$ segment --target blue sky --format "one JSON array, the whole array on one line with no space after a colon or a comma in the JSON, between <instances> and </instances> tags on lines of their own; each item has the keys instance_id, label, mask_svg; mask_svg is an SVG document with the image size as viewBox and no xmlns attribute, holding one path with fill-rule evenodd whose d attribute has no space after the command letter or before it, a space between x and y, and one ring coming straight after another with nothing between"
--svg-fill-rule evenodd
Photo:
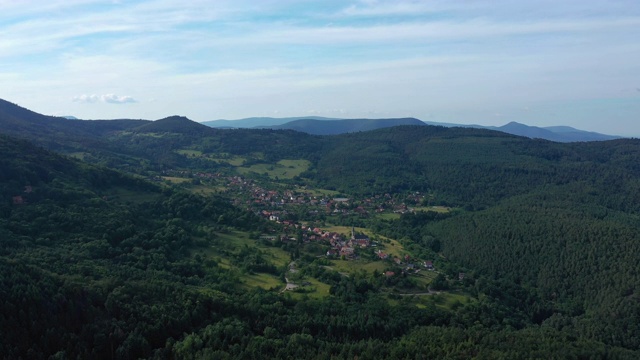
<instances>
[{"instance_id":1,"label":"blue sky","mask_svg":"<svg viewBox=\"0 0 640 360\"><path fill-rule=\"evenodd\" d=\"M527 1L501 0L438 1L380 0L337 1L269 0L132 1L52 0L0 0L0 97L38 112L53 115L72 115L85 119L136 118L155 119L177 114L199 121L257 116L402 117L412 116L423 120L468 124L501 125L514 120L536 126L567 125L587 130L640 137L640 3L636 0L588 1L551 0Z\"/></svg>"}]
</instances>

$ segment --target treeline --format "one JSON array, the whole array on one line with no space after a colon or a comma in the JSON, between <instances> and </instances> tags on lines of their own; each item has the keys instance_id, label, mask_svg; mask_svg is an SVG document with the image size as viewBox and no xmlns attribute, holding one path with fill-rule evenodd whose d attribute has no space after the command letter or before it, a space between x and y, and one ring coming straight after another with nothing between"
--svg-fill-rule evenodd
<instances>
[{"instance_id":1,"label":"treeline","mask_svg":"<svg viewBox=\"0 0 640 360\"><path fill-rule=\"evenodd\" d=\"M604 194L611 195L620 203L628 192L637 197L637 179L640 174L636 159L640 157L640 141L630 139L602 142L561 144L548 141L527 139L490 131L474 129L402 126L363 133L349 134L327 138L329 144L318 157L314 174L305 174L322 186L349 193L364 194L405 191L430 192L440 204L475 209L486 208L510 197L544 189L546 186L580 183L596 188ZM625 210L638 211L636 198L628 201Z\"/></svg>"},{"instance_id":2,"label":"treeline","mask_svg":"<svg viewBox=\"0 0 640 360\"><path fill-rule=\"evenodd\" d=\"M424 355L441 358L550 356L560 354L569 357L593 356L636 357L634 352L593 340L590 334L579 334L558 326L564 319L536 326L536 318L546 318L544 302L521 287L480 277L468 283L471 299L450 309L435 304L419 308L410 299L381 293L381 275L360 273L347 277L319 266L306 269L331 286L329 298L293 300L274 291L248 290L240 280L238 272L199 254L213 248L223 251L226 247L217 234L235 229L258 233L269 232L269 223L230 205L226 199L198 196L161 188L109 170L88 166L33 147L24 142L1 137L3 200L20 190L28 202L6 204L0 220L1 251L0 256L0 354L9 359L124 358L336 358L413 358ZM248 247L233 255L238 265L246 271L278 273L258 252ZM407 224L390 229L419 229L424 223L444 224L457 216L430 214L400 219ZM415 234L409 230L403 237L412 238ZM315 261L309 255L299 261ZM442 240L446 252L449 244Z\"/></svg>"},{"instance_id":3,"label":"treeline","mask_svg":"<svg viewBox=\"0 0 640 360\"><path fill-rule=\"evenodd\" d=\"M640 348L640 330L638 326L640 279L636 265L640 259L640 241L637 230L640 225L640 215L632 210L636 204L616 200L614 192L609 199L603 189L589 191L577 184L562 186L550 186L536 193L511 198L483 211L470 212L460 211L445 215L429 213L403 215L401 219L379 224L379 231L388 236L403 239L440 253L460 266L460 271L471 270L476 277L501 281L500 288L508 288L512 284L522 288L528 295L518 301L530 307L529 319L534 322L613 345L633 349ZM633 198L633 193L623 198Z\"/></svg>"},{"instance_id":4,"label":"treeline","mask_svg":"<svg viewBox=\"0 0 640 360\"><path fill-rule=\"evenodd\" d=\"M0 309L0 352L5 359L58 357L113 358L123 344L134 348L142 341L148 349L164 346L167 336L178 336L191 329L202 317L192 318L189 303L197 300L197 293L185 289L207 285L211 291L237 289L238 278L233 273L191 256L192 250L217 243L216 232L232 228L254 231L268 225L254 215L231 206L226 199L208 198L173 191L106 169L89 166L34 147L26 142L0 137L0 194L3 200L0 221L0 292L3 300ZM114 191L132 195L132 200L112 195Z\"/></svg>"}]
</instances>

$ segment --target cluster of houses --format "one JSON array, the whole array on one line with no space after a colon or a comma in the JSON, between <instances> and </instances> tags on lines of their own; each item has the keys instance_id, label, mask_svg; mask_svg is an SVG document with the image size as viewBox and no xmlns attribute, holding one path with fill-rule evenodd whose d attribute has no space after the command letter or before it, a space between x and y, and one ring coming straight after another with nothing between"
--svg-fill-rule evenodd
<instances>
[{"instance_id":1,"label":"cluster of houses","mask_svg":"<svg viewBox=\"0 0 640 360\"><path fill-rule=\"evenodd\" d=\"M352 227L351 236L349 239L345 239L340 235L336 233L326 232L321 234L322 237L326 233L331 247L326 254L329 257L334 257L338 256L347 259L354 259L356 256L355 252L356 248L367 248L373 245L370 240L366 235L356 233L355 228ZM314 231L320 229L314 229Z\"/></svg>"},{"instance_id":2,"label":"cluster of houses","mask_svg":"<svg viewBox=\"0 0 640 360\"><path fill-rule=\"evenodd\" d=\"M357 214L363 216L385 212L404 213L413 211L409 204L418 204L423 203L427 195L419 192L413 192L400 197L387 194L378 194L360 199L353 199L341 197L316 196L303 188L298 187L282 190L269 189L253 180L239 175L224 175L220 173L194 172L183 170L165 170L163 176L176 176L213 181L227 188L226 192L234 198L234 205L246 208L255 212L263 210L275 210L287 206L306 205L316 209L310 211L311 215L321 213L338 215L339 214Z\"/></svg>"},{"instance_id":3,"label":"cluster of houses","mask_svg":"<svg viewBox=\"0 0 640 360\"><path fill-rule=\"evenodd\" d=\"M346 259L356 259L356 248L367 248L371 246L376 246L371 241L367 235L357 233L352 226L351 237L347 238L342 234L335 232L323 230L317 227L313 228L303 228L301 225L294 222L285 220L280 223L285 224L285 229L289 228L302 229L302 240L304 243L315 242L327 243L330 247L326 253L326 257L340 257ZM287 232L279 237L281 242L289 242L298 241L298 239L291 236Z\"/></svg>"},{"instance_id":4,"label":"cluster of houses","mask_svg":"<svg viewBox=\"0 0 640 360\"><path fill-rule=\"evenodd\" d=\"M377 246L366 235L357 233L352 226L350 237L336 232L323 230L317 227L313 228L305 227L294 220L288 220L289 216L287 209L291 210L290 206L306 205L311 207L310 215L323 213L328 214L358 214L364 216L373 213L391 212L400 214L413 211L406 203L420 203L424 201L426 195L418 192L407 194L404 199L385 194L380 194L358 200L342 197L315 196L301 188L280 190L269 189L259 184L254 180L240 176L224 176L220 174L203 173L175 174L197 178L221 181L234 200L234 205L244 207L269 220L284 225L284 234L277 236L264 236L263 238L273 241L279 240L283 242L321 242L329 246L325 256L332 258L340 258L348 260L357 259L357 249L364 249ZM392 262L404 273L416 273L422 270L435 271L433 261L420 261L416 259L412 259L407 255L402 258L395 256L391 256L382 250L374 252L379 259Z\"/></svg>"},{"instance_id":5,"label":"cluster of houses","mask_svg":"<svg viewBox=\"0 0 640 360\"><path fill-rule=\"evenodd\" d=\"M384 260L390 260L394 263L399 267L403 269L403 272L410 273L418 273L423 268L429 271L434 271L435 269L432 261L420 261L416 259L412 259L409 255L405 255L403 259L399 257L395 257L394 256L392 260L389 255L380 250L379 249L376 253L379 259Z\"/></svg>"}]
</instances>

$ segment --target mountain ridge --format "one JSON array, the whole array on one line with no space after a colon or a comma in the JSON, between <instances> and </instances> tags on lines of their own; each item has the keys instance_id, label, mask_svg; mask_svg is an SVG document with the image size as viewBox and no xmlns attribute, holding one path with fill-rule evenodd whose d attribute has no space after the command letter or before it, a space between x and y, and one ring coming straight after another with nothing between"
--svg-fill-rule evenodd
<instances>
[{"instance_id":1,"label":"mountain ridge","mask_svg":"<svg viewBox=\"0 0 640 360\"><path fill-rule=\"evenodd\" d=\"M569 142L602 141L619 139L624 137L581 130L567 126L554 126L542 127L532 126L513 121L501 126L470 125L425 121L413 118L379 119L355 119L333 118L313 116L279 118L267 117L254 117L235 120L217 120L201 122L190 121L182 123L190 128L189 132L207 132L203 127L216 128L252 128L289 129L316 135L334 135L357 131L367 131L385 127L400 125L418 125L417 121L427 125L451 127L462 127L486 129L499 131L514 135L543 139L558 142ZM69 121L69 117L59 117L40 114L0 98L0 124L6 130L15 135L25 131L40 133L44 136L47 131L63 131L69 134L96 135L95 132L116 131L126 130L144 126L157 121L161 122L148 128L160 128L161 124L167 127L166 121L171 121L175 116L157 120L127 119L97 120L77 120ZM180 131L174 123L171 131ZM48 124L47 128L38 128L44 123ZM336 129L332 129L329 124L338 125ZM203 125L200 129L195 124ZM19 117L23 121L16 121ZM356 126L355 122L362 123Z\"/></svg>"},{"instance_id":2,"label":"mountain ridge","mask_svg":"<svg viewBox=\"0 0 640 360\"><path fill-rule=\"evenodd\" d=\"M328 121L312 119L305 119L295 120L281 125L271 126L266 126L263 128L278 129L286 129L304 132L314 135L337 135L347 133L366 131L395 126L406 125L415 125L422 126L427 124L415 118L393 118L391 119L352 119L334 120Z\"/></svg>"},{"instance_id":3,"label":"mountain ridge","mask_svg":"<svg viewBox=\"0 0 640 360\"><path fill-rule=\"evenodd\" d=\"M205 125L216 128L255 128L290 129L316 135L335 135L355 131L366 131L395 125L378 121L388 119L353 119L312 117L287 117L283 118L263 117L255 117L233 120L219 120L200 122ZM460 124L428 121L412 118L428 125L450 127L462 127L495 130L514 135L543 139L558 142L602 141L619 139L624 137L582 130L567 126L558 126L540 127L528 125L513 121L501 126L486 126L474 124ZM353 129L349 126L332 130L328 124L339 125L346 120L371 121L370 125L362 126L363 130ZM316 122L327 122L326 126ZM397 118L401 120L410 118Z\"/></svg>"},{"instance_id":4,"label":"mountain ridge","mask_svg":"<svg viewBox=\"0 0 640 360\"><path fill-rule=\"evenodd\" d=\"M88 349L111 349L123 355L131 344L128 335L154 340L132 358L148 357L166 350L170 337L185 345L192 336L211 334L210 324L247 318L246 329L237 330L262 341L268 325L271 338L280 324L293 319L291 329L318 329L310 335L330 341L336 330L308 323L309 313L327 314L316 324L326 324L338 314L360 317L369 296L380 308L369 315L388 313L369 329L351 328L366 339L396 320L399 341L407 330L436 323L431 318L449 289L464 297L439 318L452 320L432 328L435 334L455 328L477 338L481 323L488 338L501 330L508 339L522 328L536 339L553 328L565 349L568 337L582 339L579 347L584 355L584 344L602 343L638 352L640 330L637 326L640 276L634 270L640 259L639 219L640 209L640 139L566 144L520 136L485 128L432 126L421 123L323 137L290 130L254 129L211 129L178 115L157 120L63 121L67 125L8 106L18 112L13 123L25 127L20 136L30 141L0 140L0 179L3 200L0 204L0 238L13 263L0 261L0 269L16 280L3 287L9 292L28 282L37 290L42 284L36 279L22 279L14 259L48 273L75 274L88 285L67 283L74 307L113 321L112 325L79 319L76 323L87 328L67 328L69 342L49 351L48 344L11 346L13 358L26 358L30 347L50 355L82 344ZM381 242L376 250L393 247L403 255L437 259L432 285L446 286L438 296L404 298L421 306L387 304L387 289L419 289L410 283L396 286L381 271L365 277L345 276L324 266L349 259L320 259L327 249L302 241L280 241L269 222L259 222L255 215L276 210L286 220L364 228L395 243ZM14 311L25 302L25 293L17 292L1 305L12 317L1 329L20 329L1 345L20 344L20 339L52 339L60 297L53 297L67 281L26 299L41 305L32 320ZM330 299L309 301L304 308L273 289L248 294L263 300L266 307L254 313L256 302L237 297L249 289L242 279L278 279L289 271L296 249L305 254L295 260L300 273L323 271L308 278L324 288L310 292ZM204 306L197 317L183 307L225 298L241 307ZM359 259L387 268L403 271L369 249ZM288 308L275 311L283 321L271 321L272 304L283 300ZM172 280L176 295L168 298L164 281ZM85 307L86 291L92 291L96 307ZM244 226L242 241L232 235L234 226ZM115 281L103 277L109 269L120 269ZM53 147L77 160L44 152ZM148 326L139 326L141 319L131 314L148 314ZM261 234L275 235L277 247L269 240L258 240ZM122 169L136 177L114 175L113 169ZM337 197L350 197L350 204L334 203ZM353 301L353 307L334 310L346 301ZM4 116L0 112L0 133L5 133ZM162 271L163 283L150 282ZM19 115L35 117L33 126ZM103 171L83 163L109 166ZM222 268L221 254L230 255ZM573 128L563 127L555 130L571 133ZM252 245L263 246L252 256ZM445 213L432 212L434 208L447 208ZM512 122L509 128L528 128ZM211 312L212 307L222 309L220 315ZM405 323L420 318L426 323Z\"/></svg>"},{"instance_id":5,"label":"mountain ridge","mask_svg":"<svg viewBox=\"0 0 640 360\"><path fill-rule=\"evenodd\" d=\"M320 117L312 116L304 116L300 117L287 117L283 118L265 117L252 117L233 120L222 119L200 122L205 125L216 128L247 128L266 127L280 125L297 120L342 120L337 118Z\"/></svg>"}]
</instances>

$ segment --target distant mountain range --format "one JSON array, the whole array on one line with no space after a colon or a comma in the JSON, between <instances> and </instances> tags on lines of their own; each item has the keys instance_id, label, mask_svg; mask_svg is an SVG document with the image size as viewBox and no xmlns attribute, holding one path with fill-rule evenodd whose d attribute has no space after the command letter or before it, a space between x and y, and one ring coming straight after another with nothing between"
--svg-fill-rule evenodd
<instances>
[{"instance_id":1,"label":"distant mountain range","mask_svg":"<svg viewBox=\"0 0 640 360\"><path fill-rule=\"evenodd\" d=\"M397 119L354 119L334 120L330 121L314 119L304 119L294 120L281 125L266 126L263 128L278 129L286 129L309 133L315 135L337 135L347 133L375 130L377 129L403 125L425 125L425 123L415 118L401 118Z\"/></svg>"},{"instance_id":2,"label":"distant mountain range","mask_svg":"<svg viewBox=\"0 0 640 360\"><path fill-rule=\"evenodd\" d=\"M590 132L581 130L566 126L539 127L531 126L515 122L511 122L500 127L483 127L487 129L492 129L515 135L523 136L531 138L539 138L559 142L600 141L618 139L622 137L618 136L608 135L594 132Z\"/></svg>"},{"instance_id":3,"label":"distant mountain range","mask_svg":"<svg viewBox=\"0 0 640 360\"><path fill-rule=\"evenodd\" d=\"M283 118L263 117L253 117L235 120L227 120L223 119L210 121L201 122L202 124L216 128L262 128L286 124L286 123L299 120L343 120L341 119L309 116L307 117L287 117Z\"/></svg>"},{"instance_id":4,"label":"distant mountain range","mask_svg":"<svg viewBox=\"0 0 640 360\"><path fill-rule=\"evenodd\" d=\"M236 120L216 120L197 123L182 117L174 116L155 121L122 119L112 120L93 120L91 125L83 121L68 121L78 119L72 116L56 117L39 114L0 99L0 112L3 116L2 126L9 131L20 132L28 129L36 133L56 132L68 135L88 134L101 135L106 132L130 129L137 131L148 131L161 129L192 133L209 133L208 128L287 129L315 135L335 135L365 131L402 125L430 125L448 127L462 127L495 130L514 135L544 139L556 142L577 142L614 140L622 137L585 131L566 126L536 127L514 122L498 127L491 126L471 125L423 121L415 118L361 119L345 119L309 116L280 118L266 117L255 117ZM40 125L42 121L50 125L46 129ZM178 131L183 125L187 128Z\"/></svg>"},{"instance_id":5,"label":"distant mountain range","mask_svg":"<svg viewBox=\"0 0 640 360\"><path fill-rule=\"evenodd\" d=\"M622 138L619 136L609 135L581 130L566 126L536 127L514 122L498 127L492 126L470 125L424 121L413 118L367 119L346 119L319 117L291 117L283 118L261 117L254 117L236 120L218 120L202 122L202 124L216 128L254 128L289 129L316 135L335 135L339 134L373 130L387 127L403 125L429 125L449 127L464 127L495 130L510 134L532 138L538 138L558 142L604 141Z\"/></svg>"}]
</instances>

